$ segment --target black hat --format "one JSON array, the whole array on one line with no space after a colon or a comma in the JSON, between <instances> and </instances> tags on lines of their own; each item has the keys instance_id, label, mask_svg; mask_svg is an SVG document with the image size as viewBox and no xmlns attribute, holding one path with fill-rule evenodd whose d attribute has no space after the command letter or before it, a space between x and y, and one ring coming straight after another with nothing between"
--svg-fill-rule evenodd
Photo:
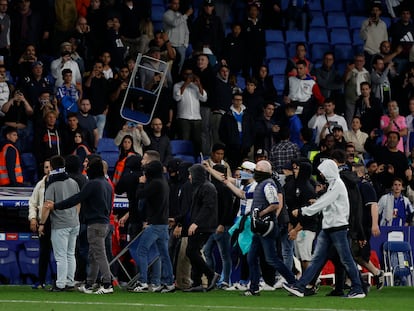
<instances>
[{"instance_id":1,"label":"black hat","mask_svg":"<svg viewBox=\"0 0 414 311\"><path fill-rule=\"evenodd\" d=\"M213 6L215 5L214 0L204 0L203 5L204 6Z\"/></svg>"},{"instance_id":2,"label":"black hat","mask_svg":"<svg viewBox=\"0 0 414 311\"><path fill-rule=\"evenodd\" d=\"M268 158L268 152L264 149L258 149L255 154L256 157L264 157Z\"/></svg>"},{"instance_id":3,"label":"black hat","mask_svg":"<svg viewBox=\"0 0 414 311\"><path fill-rule=\"evenodd\" d=\"M182 160L178 158L173 158L167 162L167 168L169 172L177 172L179 168L179 166L182 162Z\"/></svg>"},{"instance_id":4,"label":"black hat","mask_svg":"<svg viewBox=\"0 0 414 311\"><path fill-rule=\"evenodd\" d=\"M333 131L338 130L343 131L343 127L341 125L337 124L335 126L334 124Z\"/></svg>"}]
</instances>

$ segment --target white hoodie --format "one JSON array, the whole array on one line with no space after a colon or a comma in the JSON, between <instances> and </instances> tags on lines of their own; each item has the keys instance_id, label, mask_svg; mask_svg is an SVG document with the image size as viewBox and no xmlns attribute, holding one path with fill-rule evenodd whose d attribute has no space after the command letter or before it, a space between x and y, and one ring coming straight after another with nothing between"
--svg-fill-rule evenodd
<instances>
[{"instance_id":1,"label":"white hoodie","mask_svg":"<svg viewBox=\"0 0 414 311\"><path fill-rule=\"evenodd\" d=\"M340 178L338 167L333 160L327 159L322 162L318 167L318 169L326 179L329 185L327 192L323 195L312 205L302 208L302 214L308 216L314 215L321 211L323 215L322 225L322 229L327 229L345 226L349 225L349 218L350 208L346 186Z\"/></svg>"}]
</instances>

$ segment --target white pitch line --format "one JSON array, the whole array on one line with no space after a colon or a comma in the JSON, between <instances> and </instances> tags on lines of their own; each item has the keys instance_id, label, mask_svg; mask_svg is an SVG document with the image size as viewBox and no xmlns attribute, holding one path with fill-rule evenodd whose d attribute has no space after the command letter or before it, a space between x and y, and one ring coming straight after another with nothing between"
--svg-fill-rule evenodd
<instances>
[{"instance_id":1,"label":"white pitch line","mask_svg":"<svg viewBox=\"0 0 414 311\"><path fill-rule=\"evenodd\" d=\"M69 301L44 301L22 300L0 300L0 303L18 303L37 304L41 303L50 304L73 305L97 305L120 306L146 306L153 307L172 308L170 307L178 308L188 308L217 309L222 308L241 310L250 310L253 308L251 306L247 307L239 306L229 306L209 305L211 306L203 305L171 305L163 304L141 303L129 303L93 302L89 302L81 301L83 302ZM287 311L350 311L350 309L335 309L295 308L290 307L286 308L276 307L254 307L255 310L264 310ZM374 310L358 310L359 311L376 311Z\"/></svg>"}]
</instances>

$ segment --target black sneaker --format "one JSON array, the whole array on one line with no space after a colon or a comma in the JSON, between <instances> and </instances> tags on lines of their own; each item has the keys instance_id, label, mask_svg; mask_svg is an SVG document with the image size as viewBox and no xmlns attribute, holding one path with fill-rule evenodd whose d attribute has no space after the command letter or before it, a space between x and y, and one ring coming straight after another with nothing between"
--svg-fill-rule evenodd
<instances>
[{"instance_id":1,"label":"black sneaker","mask_svg":"<svg viewBox=\"0 0 414 311\"><path fill-rule=\"evenodd\" d=\"M48 290L51 292L64 292L67 290L64 288L60 288L56 286L54 286Z\"/></svg>"},{"instance_id":2,"label":"black sneaker","mask_svg":"<svg viewBox=\"0 0 414 311\"><path fill-rule=\"evenodd\" d=\"M377 290L381 290L384 286L385 279L384 276L384 272L383 270L379 270L379 274L375 276L374 277L377 289Z\"/></svg>"},{"instance_id":3,"label":"black sneaker","mask_svg":"<svg viewBox=\"0 0 414 311\"><path fill-rule=\"evenodd\" d=\"M298 297L304 297L305 295L304 291L300 288L295 286L294 284L283 283L283 288L290 293Z\"/></svg>"},{"instance_id":4,"label":"black sneaker","mask_svg":"<svg viewBox=\"0 0 414 311\"><path fill-rule=\"evenodd\" d=\"M339 290L333 289L332 291L326 294L326 296L334 296L339 297L337 296L341 297L345 295L344 291L343 290Z\"/></svg>"},{"instance_id":5,"label":"black sneaker","mask_svg":"<svg viewBox=\"0 0 414 311\"><path fill-rule=\"evenodd\" d=\"M209 291L210 291L215 288L216 284L220 277L220 274L216 273L214 273L214 275L206 290Z\"/></svg>"},{"instance_id":6,"label":"black sneaker","mask_svg":"<svg viewBox=\"0 0 414 311\"><path fill-rule=\"evenodd\" d=\"M256 291L249 289L247 290L240 295L245 296L260 296L260 292L258 291Z\"/></svg>"}]
</instances>

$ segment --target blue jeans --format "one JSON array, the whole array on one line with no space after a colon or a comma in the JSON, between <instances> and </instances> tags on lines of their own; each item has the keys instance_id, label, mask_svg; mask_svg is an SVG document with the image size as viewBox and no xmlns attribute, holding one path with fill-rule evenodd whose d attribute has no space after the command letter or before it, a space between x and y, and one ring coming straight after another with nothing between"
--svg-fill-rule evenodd
<instances>
[{"instance_id":1,"label":"blue jeans","mask_svg":"<svg viewBox=\"0 0 414 311\"><path fill-rule=\"evenodd\" d=\"M95 115L94 117L97 124L98 134L99 132L99 138L102 138L103 136L104 129L106 122L106 115L104 114L98 114L100 115Z\"/></svg>"},{"instance_id":2,"label":"blue jeans","mask_svg":"<svg viewBox=\"0 0 414 311\"><path fill-rule=\"evenodd\" d=\"M140 238L137 250L138 258L137 266L138 265L140 275L138 280L142 283L147 283L148 275L148 255L151 248L155 243L157 247L160 255L160 260L161 266L158 263L154 268L158 269L162 267L161 272L161 283L167 285L172 285L174 280L172 266L168 251L168 242L169 238L168 231L168 225L150 225L145 228ZM158 274L155 270L153 273Z\"/></svg>"},{"instance_id":3,"label":"blue jeans","mask_svg":"<svg viewBox=\"0 0 414 311\"><path fill-rule=\"evenodd\" d=\"M260 247L262 247L264 254L265 259L268 264L274 268L286 279L288 283L294 282L295 278L293 274L289 268L284 265L283 261L279 257L277 253L276 243L277 233L279 229L275 226L272 233L268 234L265 238L257 234L254 234L250 250L247 257L250 271L250 289L254 291L259 291L259 282L261 274L260 269L259 261Z\"/></svg>"},{"instance_id":4,"label":"blue jeans","mask_svg":"<svg viewBox=\"0 0 414 311\"><path fill-rule=\"evenodd\" d=\"M288 225L284 225L280 227L279 237L281 245L281 250L282 254L283 262L288 268L292 270L293 266L294 245L293 241L288 239Z\"/></svg>"},{"instance_id":5,"label":"blue jeans","mask_svg":"<svg viewBox=\"0 0 414 311\"><path fill-rule=\"evenodd\" d=\"M230 282L230 277L232 264L230 236L227 229L222 233L215 233L210 236L208 240L204 246L204 254L206 258L206 262L209 267L214 270L215 268L215 263L214 256L213 252L214 242L216 242L221 256L222 262L222 281L228 283Z\"/></svg>"},{"instance_id":6,"label":"blue jeans","mask_svg":"<svg viewBox=\"0 0 414 311\"><path fill-rule=\"evenodd\" d=\"M74 277L76 268L75 251L76 245L76 241L79 231L79 226L59 229L51 229L51 239L53 250L57 265L57 273L56 286L60 288L65 288L66 285L70 286L74 286Z\"/></svg>"},{"instance_id":7,"label":"blue jeans","mask_svg":"<svg viewBox=\"0 0 414 311\"><path fill-rule=\"evenodd\" d=\"M337 252L340 260L352 282L352 291L362 292L361 283L358 270L352 256L347 235L347 230L342 230L330 232L323 230L318 234L313 258L310 264L300 279L296 282L296 286L303 290L305 290L306 285L310 283L315 275L321 270L329 254L329 248L333 245Z\"/></svg>"}]
</instances>

